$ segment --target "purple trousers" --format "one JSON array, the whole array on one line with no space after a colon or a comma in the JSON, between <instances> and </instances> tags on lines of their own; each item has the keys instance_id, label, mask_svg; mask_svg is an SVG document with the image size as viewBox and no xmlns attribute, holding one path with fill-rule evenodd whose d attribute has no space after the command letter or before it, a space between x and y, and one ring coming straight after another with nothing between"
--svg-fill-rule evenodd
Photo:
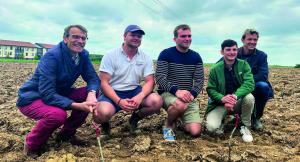
<instances>
[{"instance_id":1,"label":"purple trousers","mask_svg":"<svg viewBox=\"0 0 300 162\"><path fill-rule=\"evenodd\" d=\"M61 128L60 133L64 136L72 136L76 133L76 129L82 125L85 121L89 113L79 110L72 110L71 115L67 118L67 111L58 107L52 106L46 104L40 99L34 101L29 105L18 108L24 115L37 121L37 122L30 132L26 137L26 143L30 150L37 150L44 144L45 144L53 132L58 128L63 125L62 130ZM87 95L86 87L74 89L67 97L77 102L85 102Z\"/></svg>"}]
</instances>

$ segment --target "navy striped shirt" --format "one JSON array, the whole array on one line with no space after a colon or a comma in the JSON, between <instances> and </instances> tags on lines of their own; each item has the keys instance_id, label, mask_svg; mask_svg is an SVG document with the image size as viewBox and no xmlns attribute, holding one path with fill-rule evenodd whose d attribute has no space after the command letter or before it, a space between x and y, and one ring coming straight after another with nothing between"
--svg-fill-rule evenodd
<instances>
[{"instance_id":1,"label":"navy striped shirt","mask_svg":"<svg viewBox=\"0 0 300 162\"><path fill-rule=\"evenodd\" d=\"M177 50L175 46L162 51L159 56L157 61L156 76L156 82L158 85L158 93L160 94L164 92L169 92L175 95L176 91L180 89L181 90L186 90L190 91L192 95L196 98L202 89L203 88L204 78L203 62L201 56L196 52L190 49L186 53L182 53Z\"/></svg>"}]
</instances>

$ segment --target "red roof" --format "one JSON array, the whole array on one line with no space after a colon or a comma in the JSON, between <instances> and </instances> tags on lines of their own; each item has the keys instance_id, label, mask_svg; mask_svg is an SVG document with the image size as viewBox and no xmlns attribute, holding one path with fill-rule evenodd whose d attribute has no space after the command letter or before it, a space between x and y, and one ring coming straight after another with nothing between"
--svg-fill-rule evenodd
<instances>
[{"instance_id":1,"label":"red roof","mask_svg":"<svg viewBox=\"0 0 300 162\"><path fill-rule=\"evenodd\" d=\"M37 47L35 45L29 42L16 41L6 40L0 40L0 45L15 46L30 47Z\"/></svg>"},{"instance_id":2,"label":"red roof","mask_svg":"<svg viewBox=\"0 0 300 162\"><path fill-rule=\"evenodd\" d=\"M39 43L35 43L38 45L44 48L49 49L55 46L56 45L51 44Z\"/></svg>"}]
</instances>

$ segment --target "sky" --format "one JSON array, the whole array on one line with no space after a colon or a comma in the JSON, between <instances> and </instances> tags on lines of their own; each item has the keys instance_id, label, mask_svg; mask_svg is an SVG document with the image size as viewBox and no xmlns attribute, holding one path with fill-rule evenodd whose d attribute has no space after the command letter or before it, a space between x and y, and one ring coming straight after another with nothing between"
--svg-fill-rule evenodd
<instances>
[{"instance_id":1,"label":"sky","mask_svg":"<svg viewBox=\"0 0 300 162\"><path fill-rule=\"evenodd\" d=\"M245 29L250 28L255 29L260 32L257 48L267 53L269 65L274 65L293 66L300 63L300 0L179 0L62 0L0 0L0 39L8 40L25 41L33 43L41 43L58 44L62 39L63 31L66 26L73 24L80 24L84 26L88 29L88 40L85 48L92 54L104 54L108 51L121 45L123 41L123 33L125 28L130 24L138 24L146 33L139 48L156 60L160 52L164 49L175 45L173 38L173 31L176 26L180 24L187 24L191 27L192 33L192 44L190 48L198 52L201 56L204 63L214 63L221 57L220 50L220 45L224 39L232 39L238 42L238 46L242 46L241 37Z\"/></svg>"}]
</instances>

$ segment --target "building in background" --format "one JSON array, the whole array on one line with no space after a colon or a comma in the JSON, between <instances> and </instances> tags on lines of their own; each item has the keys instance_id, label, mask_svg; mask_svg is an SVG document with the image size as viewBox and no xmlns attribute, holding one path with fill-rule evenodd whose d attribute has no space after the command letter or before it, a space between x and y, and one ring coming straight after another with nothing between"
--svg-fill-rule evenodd
<instances>
[{"instance_id":1,"label":"building in background","mask_svg":"<svg viewBox=\"0 0 300 162\"><path fill-rule=\"evenodd\" d=\"M55 45L50 44L38 43L34 43L38 46L37 50L37 54L38 58L42 57L49 49L55 46Z\"/></svg>"},{"instance_id":2,"label":"building in background","mask_svg":"<svg viewBox=\"0 0 300 162\"><path fill-rule=\"evenodd\" d=\"M6 58L25 59L32 59L39 58L43 55L44 55L46 51L54 46L54 45L49 44L45 44L39 43L33 44L29 42L18 41L6 40L1 40L0 38L0 58Z\"/></svg>"}]
</instances>

